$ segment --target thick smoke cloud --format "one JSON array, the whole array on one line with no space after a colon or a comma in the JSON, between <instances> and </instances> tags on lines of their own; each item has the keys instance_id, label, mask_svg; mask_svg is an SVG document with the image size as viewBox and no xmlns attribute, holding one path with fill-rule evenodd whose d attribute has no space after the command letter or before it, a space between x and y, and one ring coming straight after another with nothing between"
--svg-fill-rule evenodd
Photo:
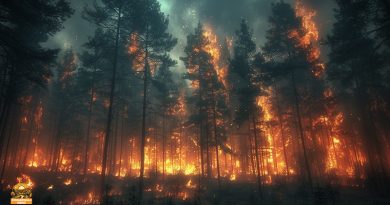
<instances>
[{"instance_id":1,"label":"thick smoke cloud","mask_svg":"<svg viewBox=\"0 0 390 205\"><path fill-rule=\"evenodd\" d=\"M271 10L271 4L281 0L159 0L163 12L168 15L170 20L169 29L172 34L178 39L178 44L172 52L172 55L179 63L176 70L183 71L183 65L178 58L183 55L182 51L186 43L186 36L194 30L198 23L206 23L214 28L219 37L233 37L236 29L237 31L241 19L246 19L254 32L254 37L259 49L265 40L265 33L268 27L268 20ZM81 17L81 13L85 5L91 5L92 0L72 0L71 5L75 9L75 13L69 20L65 22L64 30L55 35L46 45L53 47L62 48L65 46L71 46L78 52L82 50L82 45L87 41L88 36L92 35L95 28ZM317 11L317 15L316 20L323 38L329 30L332 24L333 18L332 7L333 5L331 0L326 1L320 0L304 0L305 3ZM293 3L294 0L284 0L284 2Z\"/></svg>"},{"instance_id":2,"label":"thick smoke cloud","mask_svg":"<svg viewBox=\"0 0 390 205\"><path fill-rule=\"evenodd\" d=\"M268 24L268 18L270 14L271 4L280 0L246 0L242 1L234 0L161 0L162 8L169 16L170 22L170 29L174 36L178 38L179 42L172 54L176 58L182 55L182 51L186 42L186 35L192 32L198 23L198 22L212 26L220 38L229 37L233 37L239 26L241 19L246 19L254 32L254 37L258 45L261 45L265 39L265 34ZM178 67L182 67L181 61Z\"/></svg>"},{"instance_id":3,"label":"thick smoke cloud","mask_svg":"<svg viewBox=\"0 0 390 205\"><path fill-rule=\"evenodd\" d=\"M230 36L234 35L234 31L238 28L241 19L246 19L254 30L256 39L262 39L267 26L267 20L270 13L270 9L271 3L277 0L247 0L243 1L231 0L162 0L162 5L166 4L170 5L168 12L170 16L171 23L171 27L179 28L181 28L181 32L176 34L185 34L189 32L193 32L193 29L198 22L206 23L212 26L220 36Z\"/></svg>"},{"instance_id":4,"label":"thick smoke cloud","mask_svg":"<svg viewBox=\"0 0 390 205\"><path fill-rule=\"evenodd\" d=\"M90 5L94 0L71 0L71 6L75 11L73 15L64 23L64 29L52 37L46 44L49 47L57 48L61 48L71 47L77 51L81 51L84 43L88 41L88 36L92 35L95 29L93 25L86 21L82 18L81 13L86 5Z\"/></svg>"}]
</instances>

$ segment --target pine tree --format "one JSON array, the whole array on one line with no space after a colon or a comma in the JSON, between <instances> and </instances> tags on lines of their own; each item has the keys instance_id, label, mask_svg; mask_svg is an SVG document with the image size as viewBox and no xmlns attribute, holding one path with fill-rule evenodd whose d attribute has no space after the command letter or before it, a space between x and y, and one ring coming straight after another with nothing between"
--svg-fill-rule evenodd
<instances>
[{"instance_id":1,"label":"pine tree","mask_svg":"<svg viewBox=\"0 0 390 205\"><path fill-rule=\"evenodd\" d=\"M130 56L136 61L133 69L141 71L143 82L142 118L141 133L141 143L140 147L141 153L139 185L139 203L142 203L143 195L145 152L146 128L148 90L149 90L148 86L149 82L156 71L158 65L165 59L169 58L168 52L176 45L177 41L172 35L167 32L169 22L167 16L161 12L159 3L155 0L148 0L144 1L138 1L134 6L135 9L133 30L131 34L133 41L135 40L138 46L132 52L130 47Z\"/></svg>"},{"instance_id":2,"label":"pine tree","mask_svg":"<svg viewBox=\"0 0 390 205\"><path fill-rule=\"evenodd\" d=\"M308 81L313 79L312 72L314 70L311 62L309 62L307 57L310 50L310 45L302 47L300 42L302 38L306 33L302 25L302 19L296 16L294 9L289 4L282 2L272 4L272 13L269 19L270 27L266 35L267 40L263 48L264 56L267 60L263 66L266 71L274 82L278 82L286 87L282 89L288 92L282 93L288 106L293 108L295 116L292 120L297 128L300 141L302 147L305 171L311 191L313 187L312 176L312 172L308 155L308 150L303 122L305 110L302 108L303 90L310 85Z\"/></svg>"},{"instance_id":3,"label":"pine tree","mask_svg":"<svg viewBox=\"0 0 390 205\"><path fill-rule=\"evenodd\" d=\"M336 88L339 96L347 96L353 99L354 103L351 111L356 117L356 121L361 122L356 126L360 127L359 132L362 138L368 160L368 164L367 173L371 187L379 188L383 186L383 179L386 174L386 164L383 160L384 152L384 148L380 145L382 144L380 135L375 125L377 122L374 116L372 105L379 99L377 94L384 81L381 74L384 64L382 57L375 47L375 41L367 35L370 24L369 6L370 2L360 1L337 1L338 8L336 10L336 21L333 26L332 33L328 36L327 43L330 47L328 77ZM345 97L340 100L347 102Z\"/></svg>"},{"instance_id":4,"label":"pine tree","mask_svg":"<svg viewBox=\"0 0 390 205\"><path fill-rule=\"evenodd\" d=\"M53 139L54 144L52 148L52 153L51 170L59 171L61 163L61 149L65 149L63 146L64 142L63 141L64 138L70 136L74 136L73 134L74 129L65 129L72 124L75 117L77 113L75 109L77 109L78 100L75 96L75 78L77 71L77 62L76 55L71 48L65 51L58 65L56 72L55 79L51 85L52 95L50 108L54 114L53 117L56 121L56 134L53 136L54 140Z\"/></svg>"},{"instance_id":5,"label":"pine tree","mask_svg":"<svg viewBox=\"0 0 390 205\"><path fill-rule=\"evenodd\" d=\"M26 94L24 92L35 86L44 87L47 85L48 81L52 74L50 68L54 63L58 50L44 48L41 43L46 42L48 38L57 32L62 28L62 24L73 12L68 2L63 0L53 1L43 1L36 0L32 1L2 1L0 4L1 21L0 36L1 40L0 45L0 55L1 57L0 64L2 76L0 84L0 91L1 95L0 102L0 159L3 152L8 125L12 124L10 116L14 116L18 115L17 111L19 106L17 102L19 98Z\"/></svg>"},{"instance_id":6,"label":"pine tree","mask_svg":"<svg viewBox=\"0 0 390 205\"><path fill-rule=\"evenodd\" d=\"M153 89L154 87L158 91L153 94L152 95L158 103L155 108L159 115L161 115L162 119L162 151L163 175L163 179L165 179L165 171L166 163L165 165L166 153L166 124L167 118L171 118L175 117L174 112L175 106L177 105L179 94L179 90L177 86L176 82L173 81L173 74L170 68L175 65L176 65L176 61L167 58L162 60L162 62L155 76L152 80ZM157 163L157 157L156 159L156 165Z\"/></svg>"},{"instance_id":7,"label":"pine tree","mask_svg":"<svg viewBox=\"0 0 390 205\"><path fill-rule=\"evenodd\" d=\"M203 26L199 23L194 33L187 36L187 45L184 51L186 56L181 58L185 65L187 70L184 78L191 81L193 89L193 95L186 100L191 103L194 110L190 117L188 124L196 124L199 128L199 136L201 172L203 177L205 176L204 163L204 152L207 151L207 159L208 157L208 143L209 133L207 125L208 121L207 110L207 98L206 94L207 90L207 85L210 80L209 73L211 73L213 69L213 65L211 63L211 55L204 49L209 43L208 39L202 34L204 33ZM209 161L207 161L208 165L208 172L207 176L209 177L211 170L209 170Z\"/></svg>"},{"instance_id":8,"label":"pine tree","mask_svg":"<svg viewBox=\"0 0 390 205\"><path fill-rule=\"evenodd\" d=\"M256 50L256 46L253 40L252 33L245 20L241 20L240 29L236 31L237 39L234 44L234 53L230 65L230 73L238 76L235 81L230 83L235 85L234 91L238 98L238 108L235 115L235 120L238 125L242 125L244 122L248 123L248 131L250 151L250 156L252 156L253 147L250 126L251 123L253 128L254 145L256 164L253 170L256 170L257 176L258 190L262 195L260 167L261 160L259 154L259 133L257 129L257 122L260 118L259 112L261 112L257 106L256 102L256 98L261 95L261 87L259 86L258 75L259 74L254 65Z\"/></svg>"},{"instance_id":9,"label":"pine tree","mask_svg":"<svg viewBox=\"0 0 390 205\"><path fill-rule=\"evenodd\" d=\"M112 0L106 0L101 4L94 2L93 8L85 8L83 15L85 19L94 24L110 37L105 48L110 50L105 50L112 52L107 52L105 57L112 65L109 96L109 101L107 119L105 133L102 163L101 184L101 194L100 194L102 203L107 204L106 176L105 178L107 167L107 157L109 149L109 143L111 139L112 128L113 110L117 79L117 72L120 53L119 52L126 50L126 39L132 31L135 20L133 15L135 10L135 1L119 0L120 1Z\"/></svg>"}]
</instances>

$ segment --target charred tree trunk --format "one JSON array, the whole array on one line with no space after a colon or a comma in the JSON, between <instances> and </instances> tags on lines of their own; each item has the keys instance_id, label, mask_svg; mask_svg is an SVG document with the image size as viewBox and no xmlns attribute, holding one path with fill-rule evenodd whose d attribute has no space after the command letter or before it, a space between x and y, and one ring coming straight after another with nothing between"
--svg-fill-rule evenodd
<instances>
[{"instance_id":1,"label":"charred tree trunk","mask_svg":"<svg viewBox=\"0 0 390 205\"><path fill-rule=\"evenodd\" d=\"M5 100L6 101L4 104L1 116L1 120L0 135L0 144L1 142L0 149L0 158L2 157L3 147L3 141L5 140L6 136L6 129L8 124L9 118L8 120L10 113L11 109L10 108L12 104L11 103L9 100ZM9 101L8 103L6 102L8 101Z\"/></svg>"},{"instance_id":2,"label":"charred tree trunk","mask_svg":"<svg viewBox=\"0 0 390 205\"><path fill-rule=\"evenodd\" d=\"M107 159L108 149L111 132L111 124L113 112L113 108L116 83L116 74L118 57L119 37L120 33L121 13L121 8L119 8L117 18L116 32L114 52L113 66L111 82L110 97L109 102L108 115L105 133L104 142L102 164L101 180L100 195L100 201L104 203L102 204L107 204L106 185L105 178L106 173Z\"/></svg>"},{"instance_id":3,"label":"charred tree trunk","mask_svg":"<svg viewBox=\"0 0 390 205\"><path fill-rule=\"evenodd\" d=\"M206 126L206 155L207 171L207 178L210 179L211 179L212 175L211 161L210 152L210 145L209 147L210 143L210 137L209 135L211 134L210 131L209 123L207 123ZM208 116L208 113L207 114Z\"/></svg>"},{"instance_id":4,"label":"charred tree trunk","mask_svg":"<svg viewBox=\"0 0 390 205\"><path fill-rule=\"evenodd\" d=\"M254 156L253 151L253 144L252 140L250 124L251 124L250 119L248 119L248 130L249 146L249 155L251 163L251 168L252 168L251 170L254 177L256 176L256 171L254 159L253 154ZM247 152L246 155L244 156L247 156Z\"/></svg>"},{"instance_id":5,"label":"charred tree trunk","mask_svg":"<svg viewBox=\"0 0 390 205\"><path fill-rule=\"evenodd\" d=\"M163 159L163 182L165 179L165 171L166 163L165 165L166 161L166 135L165 137L166 132L165 127L166 127L165 122L166 124L166 114L164 111L163 115L162 130L162 141L163 157L162 155Z\"/></svg>"},{"instance_id":6,"label":"charred tree trunk","mask_svg":"<svg viewBox=\"0 0 390 205\"><path fill-rule=\"evenodd\" d=\"M257 177L258 189L261 198L263 197L262 188L261 176L260 171L260 163L258 150L259 148L258 138L257 133L256 120L254 115L252 115L253 132L254 136L255 150L256 166L257 172Z\"/></svg>"},{"instance_id":7,"label":"charred tree trunk","mask_svg":"<svg viewBox=\"0 0 390 205\"><path fill-rule=\"evenodd\" d=\"M149 35L148 31L146 31L146 35L145 39L146 39L144 63L144 75L143 79L144 83L143 92L143 101L142 116L142 120L141 141L141 148L140 146L141 154L140 170L139 185L139 196L138 201L139 205L143 204L142 203L143 197L144 176L145 150L146 126L146 119L147 99L147 88L149 72L149 64L148 60L149 54L147 42L148 42Z\"/></svg>"},{"instance_id":8,"label":"charred tree trunk","mask_svg":"<svg viewBox=\"0 0 390 205\"><path fill-rule=\"evenodd\" d=\"M1 183L3 179L6 166L7 159L8 157L10 144L13 133L14 135L15 127L16 123L17 125L18 119L17 121L18 115L18 108L12 117L11 115L10 121L13 122L9 125L10 127L8 130L9 133L8 134L7 141L5 145L5 154L4 159L1 170L0 177L0 183Z\"/></svg>"},{"instance_id":9,"label":"charred tree trunk","mask_svg":"<svg viewBox=\"0 0 390 205\"><path fill-rule=\"evenodd\" d=\"M216 101L215 97L214 88L212 88L213 104L213 118L214 132L215 150L216 156L217 168L218 186L220 188L221 188L220 175L220 170L219 153L219 143L218 134L217 129L218 131L217 124L216 107Z\"/></svg>"},{"instance_id":10,"label":"charred tree trunk","mask_svg":"<svg viewBox=\"0 0 390 205\"><path fill-rule=\"evenodd\" d=\"M174 163L174 150L176 150L175 148L175 144L172 137L169 137L170 140L170 150L171 164L172 174L175 174ZM169 136L172 134L172 128L173 127L169 126L169 133L168 131Z\"/></svg>"},{"instance_id":11,"label":"charred tree trunk","mask_svg":"<svg viewBox=\"0 0 390 205\"><path fill-rule=\"evenodd\" d=\"M23 157L22 166L22 170L24 170L27 162L28 152L30 143L32 138L34 126L34 114L35 114L38 102L38 99L34 100L33 98L34 102L32 104L31 110L29 114L29 119L27 120L30 120L29 134L28 135L27 141L24 148L25 152L24 156Z\"/></svg>"},{"instance_id":12,"label":"charred tree trunk","mask_svg":"<svg viewBox=\"0 0 390 205\"><path fill-rule=\"evenodd\" d=\"M299 106L299 101L297 87L296 89L295 75L294 71L292 71L291 76L292 85L294 97L294 104L297 117L298 128L304 156L305 166L307 174L310 190L313 191L312 175L308 158L307 153L305 142L305 138L302 124L301 119L301 114Z\"/></svg>"},{"instance_id":13,"label":"charred tree trunk","mask_svg":"<svg viewBox=\"0 0 390 205\"><path fill-rule=\"evenodd\" d=\"M21 163L17 162L19 157L20 157L21 153L19 147L20 147L21 135L23 124L19 118L19 125L17 133L15 145L15 149L19 151L15 151L12 157L11 158L12 160L10 161L11 165L14 165L15 167L15 168L19 169L20 164Z\"/></svg>"},{"instance_id":14,"label":"charred tree trunk","mask_svg":"<svg viewBox=\"0 0 390 205\"><path fill-rule=\"evenodd\" d=\"M276 94L276 104L277 108L278 120L281 136L283 152L283 156L285 161L286 167L286 175L288 178L289 174L289 166L287 156L286 146L284 130L283 121L280 106L279 98L278 94ZM275 92L277 93L279 92ZM276 86L275 87L276 89Z\"/></svg>"},{"instance_id":15,"label":"charred tree trunk","mask_svg":"<svg viewBox=\"0 0 390 205\"><path fill-rule=\"evenodd\" d=\"M158 126L158 120L156 112L154 114L154 141L153 139L154 143L154 150L155 160L154 164L155 168L155 173L157 177L158 171L158 156L157 149L158 141L157 143L158 137L158 132L157 134Z\"/></svg>"},{"instance_id":16,"label":"charred tree trunk","mask_svg":"<svg viewBox=\"0 0 390 205\"><path fill-rule=\"evenodd\" d=\"M272 153L274 166L274 170L273 174L278 174L278 160L276 154L276 141L272 130L272 126L270 125L268 125L268 127L270 131L270 136L272 136L272 147L273 145Z\"/></svg>"},{"instance_id":17,"label":"charred tree trunk","mask_svg":"<svg viewBox=\"0 0 390 205\"><path fill-rule=\"evenodd\" d=\"M116 111L115 122L115 126L112 141L111 162L111 174L115 176L116 174L116 157L117 151L116 153L117 148L118 130L119 112L120 111Z\"/></svg>"},{"instance_id":18,"label":"charred tree trunk","mask_svg":"<svg viewBox=\"0 0 390 205\"><path fill-rule=\"evenodd\" d=\"M86 175L88 170L89 156L90 138L91 125L93 109L93 105L95 89L95 77L96 69L95 67L92 78L92 82L91 95L89 100L88 117L87 129L86 138L85 148L84 161L84 166L83 171L84 179Z\"/></svg>"},{"instance_id":19,"label":"charred tree trunk","mask_svg":"<svg viewBox=\"0 0 390 205\"><path fill-rule=\"evenodd\" d=\"M9 123L10 112L12 107L13 101L13 91L15 85L12 83L15 82L15 69L12 65L9 69L9 75L8 85L6 85L5 92L4 100L1 113L0 120L0 148L0 159L2 156L3 150L3 146L2 146L6 136L6 130L7 126ZM4 72L5 76L3 77L6 78L6 72L6 71ZM6 84L5 82L6 80L4 78L4 80L4 84ZM6 70L8 70L8 69L3 69Z\"/></svg>"},{"instance_id":20,"label":"charred tree trunk","mask_svg":"<svg viewBox=\"0 0 390 205\"><path fill-rule=\"evenodd\" d=\"M52 170L57 171L58 171L58 167L60 162L59 157L60 159L61 150L62 132L61 134L62 124L62 117L63 115L61 111L60 114L60 115L58 120L56 133L54 137L54 143L53 150L54 148L52 155L53 155L52 160ZM23 160L23 164L25 164L25 160Z\"/></svg>"}]
</instances>

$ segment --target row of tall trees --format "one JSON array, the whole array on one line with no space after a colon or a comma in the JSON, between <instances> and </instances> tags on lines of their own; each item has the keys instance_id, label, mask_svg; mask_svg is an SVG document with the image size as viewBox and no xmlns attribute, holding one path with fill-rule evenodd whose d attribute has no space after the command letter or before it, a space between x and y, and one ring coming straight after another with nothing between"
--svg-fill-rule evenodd
<instances>
[{"instance_id":1,"label":"row of tall trees","mask_svg":"<svg viewBox=\"0 0 390 205\"><path fill-rule=\"evenodd\" d=\"M310 189L324 179L326 167L326 153L324 140L335 146L328 134L324 135L324 130L333 130L327 122L318 123L315 119L330 118L340 111L345 117L338 131L343 138L346 147L355 150L355 174L358 179L364 171L370 187L385 190L389 174L389 164L385 162L389 152L387 128L382 125L388 118L388 92L389 86L387 82L389 65L384 55L388 54L387 39L384 34L388 28L388 1L375 2L359 1L336 1L338 7L335 11L336 20L332 31L324 42L330 49L328 62L326 66L321 62L321 58L314 58L316 43L315 39L308 41L307 37L311 31L304 27L304 20L289 4L281 2L272 5L272 13L269 19L270 27L266 36L266 41L260 52L256 53L255 45L252 39L252 34L244 20L241 24L241 28L237 32L233 54L229 69L233 94L237 100L233 106L237 106L235 118L239 124L243 122L250 123L248 132L250 152L244 155L252 158L252 169L257 173L260 190L261 184L260 174L262 151L265 141L264 131L267 125L263 117L262 105L257 106L256 101L258 97L271 95L273 111L277 115L273 126L279 126L287 176L289 172L289 167L297 167ZM286 152L287 140L295 144L293 159ZM367 163L363 163L356 155L356 149L363 148ZM253 139L249 136L253 129Z\"/></svg>"},{"instance_id":2,"label":"row of tall trees","mask_svg":"<svg viewBox=\"0 0 390 205\"><path fill-rule=\"evenodd\" d=\"M354 156L353 165L356 178L361 179L364 172L370 186L376 188L384 188L389 175L386 157L389 150L388 143L387 128L382 125L388 118L388 85L387 81L389 64L384 57L388 52L387 39L384 34L388 28L388 1L371 2L363 1L336 1L338 7L335 11L336 20L332 31L324 42L330 49L328 64L324 65L317 52L318 40L311 36L313 31L305 27L304 17L298 15L296 10L286 3L280 2L272 5L272 14L269 19L270 27L266 36L266 41L260 52L256 49L251 32L244 20L237 32L229 68L229 80L230 88L221 88L232 96L231 110L236 110L235 122L239 127L246 122L248 129L247 136L249 151L243 154L245 158L249 157L253 172L257 177L260 191L262 182L261 175L263 151L269 145L264 134L268 123L264 120L263 106L257 103L258 97L271 95L273 111L277 116L273 126L279 126L287 177L289 173L289 167L295 167L307 183L309 189L313 190L313 185L323 183L324 179L330 178L326 162L331 149L339 164L351 162L338 156L332 135L336 133L342 137L345 149L352 150ZM210 124L208 112L208 102L215 100L207 94L212 89L212 82L218 79L212 60L213 56L205 49L209 43L200 24L193 34L188 36L185 52L186 57L182 58L187 68L186 78L191 81L194 92L189 100L193 108L190 121L198 126L202 175L205 173L203 165L207 165L207 175L210 176L209 155ZM292 142L294 147L292 155L286 149L287 141ZM343 114L342 125L336 125L338 112ZM361 160L356 152L362 148L366 159Z\"/></svg>"},{"instance_id":3,"label":"row of tall trees","mask_svg":"<svg viewBox=\"0 0 390 205\"><path fill-rule=\"evenodd\" d=\"M50 68L55 62L59 50L45 48L40 44L44 42L51 36L62 29L62 24L73 12L68 2L62 0L56 1L38 1L2 1L0 6L1 14L1 23L0 34L1 38L0 49L1 85L0 89L1 94L0 99L1 108L0 115L1 126L0 131L0 156L3 160L0 179L2 181L7 160L11 156L10 151L11 139L15 138L19 138L20 129L24 126L21 119L23 106L28 103L32 106L27 106L30 110L30 136L33 129L35 130L33 118L37 107L40 105L42 88L46 86L52 74Z\"/></svg>"},{"instance_id":4,"label":"row of tall trees","mask_svg":"<svg viewBox=\"0 0 390 205\"><path fill-rule=\"evenodd\" d=\"M186 56L181 58L185 65L187 70L184 76L184 78L189 80L192 86L192 94L186 99L191 110L187 125L196 126L199 134L200 162L201 175L206 176L210 178L212 176L211 157L211 148L215 146L215 155L217 163L217 174L219 186L221 176L219 164L219 151L220 147L226 139L226 128L225 130L227 112L226 97L226 90L217 73L218 62L214 61L214 57L209 49L211 43L209 37L204 33L206 32L202 25L198 24L195 32L187 37L187 45L184 51Z\"/></svg>"},{"instance_id":5,"label":"row of tall trees","mask_svg":"<svg viewBox=\"0 0 390 205\"><path fill-rule=\"evenodd\" d=\"M147 130L150 125L149 115L157 105L152 105L150 94L153 89L153 95L162 95L157 101L166 111L157 114L166 117L178 99L179 91L169 69L177 63L169 58L169 51L176 45L176 40L167 31L168 19L160 10L159 2L153 0L115 1L99 1L84 9L83 18L96 26L96 31L84 46L84 51L79 55L69 48L62 52L57 65L54 66L58 50L52 50L41 47L40 43L45 42L48 37L61 29L63 21L73 13L67 1L2 2L1 6L2 14L2 48L1 52L2 76L1 148L6 148L5 156L1 155L4 163L2 167L2 179L9 157L10 142L22 136L17 134L28 127L27 139L12 146L19 151L23 162L21 169L27 164L26 159L31 153L31 144L37 144L36 127L45 127L44 133L52 137L45 138L49 143L42 142L50 159L48 163L52 171L61 171L65 150L71 150L73 157L71 171L86 173L93 168L89 166L90 161L101 161L101 195L106 201L107 188L106 172L113 174L123 166L132 166L128 164L116 166L118 143L121 151L119 158L123 158L122 150L129 135L137 136L141 133L141 144L136 146L144 147ZM141 148L141 165L139 186L139 198L142 199L144 167L144 152ZM34 120L37 110L44 104L43 122ZM91 150L91 144L95 144L103 141L101 150ZM25 115L21 113L23 104L27 112L27 122L22 124ZM137 46L135 53L129 49L134 42ZM49 96L43 89L49 81ZM97 140L94 136L99 132L103 133L102 138ZM141 103L143 112L139 113L139 106L131 105ZM83 159L75 158L82 153ZM25 142L27 150L21 149ZM138 92L141 86L144 92ZM9 142L5 147L2 142ZM143 127L137 132L133 130Z\"/></svg>"}]
</instances>

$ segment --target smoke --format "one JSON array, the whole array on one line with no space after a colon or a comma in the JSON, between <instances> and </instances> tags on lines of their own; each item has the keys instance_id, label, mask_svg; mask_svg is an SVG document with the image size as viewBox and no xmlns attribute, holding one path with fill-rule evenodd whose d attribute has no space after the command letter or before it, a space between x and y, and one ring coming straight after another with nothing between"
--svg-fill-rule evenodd
<instances>
[{"instance_id":1,"label":"smoke","mask_svg":"<svg viewBox=\"0 0 390 205\"><path fill-rule=\"evenodd\" d=\"M95 28L94 24L91 24L82 18L81 13L86 5L90 5L94 0L71 0L71 6L75 11L73 15L68 19L64 22L64 26L63 30L54 35L49 41L44 44L46 46L50 48L58 48L62 49L67 48L72 48L78 52L81 52L83 44L87 42L89 36L93 35Z\"/></svg>"},{"instance_id":2,"label":"smoke","mask_svg":"<svg viewBox=\"0 0 390 205\"><path fill-rule=\"evenodd\" d=\"M178 44L171 53L173 58L179 62L175 71L184 71L184 64L178 59L183 55L183 50L186 45L186 36L193 32L198 22L212 26L219 38L234 37L236 31L239 27L240 19L245 19L254 32L254 39L259 49L265 43L265 33L268 28L268 20L271 10L271 4L281 0L159 0L162 10L169 18L170 22L169 27L169 31L174 37L178 38ZM72 47L79 53L82 49L82 45L88 40L88 36L92 35L95 28L81 17L81 13L85 5L91 5L92 0L86 0L78 1L74 0L70 2L75 11L74 15L64 23L64 30L54 35L46 45L50 47L62 48L67 47ZM313 0L304 0L305 3L317 11L317 23L323 38L330 29L333 21L333 15L332 11L333 1ZM293 0L284 0L284 2L293 4Z\"/></svg>"},{"instance_id":3,"label":"smoke","mask_svg":"<svg viewBox=\"0 0 390 205\"><path fill-rule=\"evenodd\" d=\"M159 0L162 6L162 10L169 15L170 25L170 31L178 40L178 44L175 48L172 54L175 59L183 55L182 52L186 44L186 37L189 33L193 33L198 22L210 25L221 39L228 37L234 37L235 32L239 27L241 19L245 19L253 30L256 43L260 46L265 41L265 34L268 24L268 17L270 14L271 8L271 4L280 0L246 0L242 1L232 0ZM178 71L184 70L184 65L179 61L178 67Z\"/></svg>"}]
</instances>

